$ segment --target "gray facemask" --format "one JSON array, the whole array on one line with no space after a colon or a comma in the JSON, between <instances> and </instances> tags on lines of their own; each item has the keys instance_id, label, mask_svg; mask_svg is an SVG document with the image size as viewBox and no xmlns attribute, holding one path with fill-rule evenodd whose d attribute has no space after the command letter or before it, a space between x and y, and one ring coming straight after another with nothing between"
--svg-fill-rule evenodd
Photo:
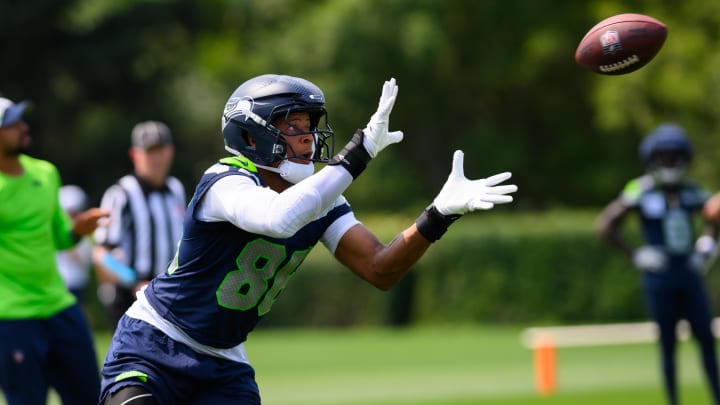
<instances>
[{"instance_id":1,"label":"gray facemask","mask_svg":"<svg viewBox=\"0 0 720 405\"><path fill-rule=\"evenodd\" d=\"M655 179L659 182L664 185L675 185L679 183L685 175L687 165L680 165L675 167L660 167L653 169L651 173Z\"/></svg>"}]
</instances>

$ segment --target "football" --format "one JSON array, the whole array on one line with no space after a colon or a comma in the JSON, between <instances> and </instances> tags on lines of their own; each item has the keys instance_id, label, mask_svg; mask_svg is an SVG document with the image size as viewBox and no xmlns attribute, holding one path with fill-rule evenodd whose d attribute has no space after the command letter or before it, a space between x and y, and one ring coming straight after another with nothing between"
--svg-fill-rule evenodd
<instances>
[{"instance_id":1,"label":"football","mask_svg":"<svg viewBox=\"0 0 720 405\"><path fill-rule=\"evenodd\" d=\"M627 13L613 16L600 22L590 29L580 42L575 53L575 60L581 66L596 73L608 75L618 75L630 73L644 66L652 60L661 49L667 36L667 28L665 24L655 18L640 14Z\"/></svg>"}]
</instances>

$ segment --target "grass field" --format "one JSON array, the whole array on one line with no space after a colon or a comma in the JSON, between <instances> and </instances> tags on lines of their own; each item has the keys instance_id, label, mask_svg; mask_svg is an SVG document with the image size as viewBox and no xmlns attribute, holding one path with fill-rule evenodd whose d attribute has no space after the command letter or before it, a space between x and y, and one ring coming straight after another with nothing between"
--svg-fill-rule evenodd
<instances>
[{"instance_id":1,"label":"grass field","mask_svg":"<svg viewBox=\"0 0 720 405\"><path fill-rule=\"evenodd\" d=\"M664 403L659 379L655 344L649 344L558 349L558 388L555 394L543 397L535 393L532 352L520 344L520 328L506 327L453 327L444 328L308 330L257 330L251 336L247 346L251 361L256 369L264 405L305 405L332 404L355 405L464 405L475 404L530 405L609 404L655 405ZM694 343L684 341L678 352L681 393L684 404L709 404ZM100 335L98 339L99 354L104 355L108 337ZM49 404L59 404L57 398L52 394Z\"/></svg>"},{"instance_id":2,"label":"grass field","mask_svg":"<svg viewBox=\"0 0 720 405\"><path fill-rule=\"evenodd\" d=\"M251 337L248 347L266 405L342 404L365 405L416 404L421 405L510 404L661 404L665 401L660 389L655 344L560 349L558 353L558 390L553 396L541 397L535 391L532 352L520 345L520 328L473 327L444 329L299 331L285 332L262 331ZM678 351L681 377L682 398L686 404L710 403L702 379L695 347L686 341Z\"/></svg>"}]
</instances>

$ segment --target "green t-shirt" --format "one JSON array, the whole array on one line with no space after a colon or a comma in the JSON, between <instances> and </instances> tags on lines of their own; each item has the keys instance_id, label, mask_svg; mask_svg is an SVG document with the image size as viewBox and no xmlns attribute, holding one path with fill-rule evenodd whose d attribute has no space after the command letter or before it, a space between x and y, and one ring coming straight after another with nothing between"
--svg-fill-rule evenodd
<instances>
[{"instance_id":1,"label":"green t-shirt","mask_svg":"<svg viewBox=\"0 0 720 405\"><path fill-rule=\"evenodd\" d=\"M58 194L61 183L59 174L54 165L49 162L32 158L26 155L21 155L20 160L25 172L20 176L13 177L0 173L0 319L47 318L65 309L74 303L75 299L65 286L57 268L56 259L56 251L71 247L73 242L70 236L71 220L60 207Z\"/></svg>"}]
</instances>

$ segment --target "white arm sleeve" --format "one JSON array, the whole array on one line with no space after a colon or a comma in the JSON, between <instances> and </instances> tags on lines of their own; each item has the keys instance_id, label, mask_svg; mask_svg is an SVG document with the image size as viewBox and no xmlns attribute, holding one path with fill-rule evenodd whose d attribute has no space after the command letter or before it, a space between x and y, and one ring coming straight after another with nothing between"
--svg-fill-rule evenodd
<instances>
[{"instance_id":1,"label":"white arm sleeve","mask_svg":"<svg viewBox=\"0 0 720 405\"><path fill-rule=\"evenodd\" d=\"M340 240L345 233L353 226L360 223L360 221L356 219L353 212L351 211L336 219L326 230L321 239L321 241L332 254L334 255ZM338 203L344 203L345 201L343 197L341 197L342 201L338 201Z\"/></svg>"},{"instance_id":2,"label":"white arm sleeve","mask_svg":"<svg viewBox=\"0 0 720 405\"><path fill-rule=\"evenodd\" d=\"M280 193L274 191L267 187L259 187L247 176L226 176L212 185L205 195L196 215L198 219L210 222L227 221L244 230L277 238L286 238L292 236L301 228L334 206L335 202L352 182L352 177L342 166L327 166L317 173Z\"/></svg>"}]
</instances>

